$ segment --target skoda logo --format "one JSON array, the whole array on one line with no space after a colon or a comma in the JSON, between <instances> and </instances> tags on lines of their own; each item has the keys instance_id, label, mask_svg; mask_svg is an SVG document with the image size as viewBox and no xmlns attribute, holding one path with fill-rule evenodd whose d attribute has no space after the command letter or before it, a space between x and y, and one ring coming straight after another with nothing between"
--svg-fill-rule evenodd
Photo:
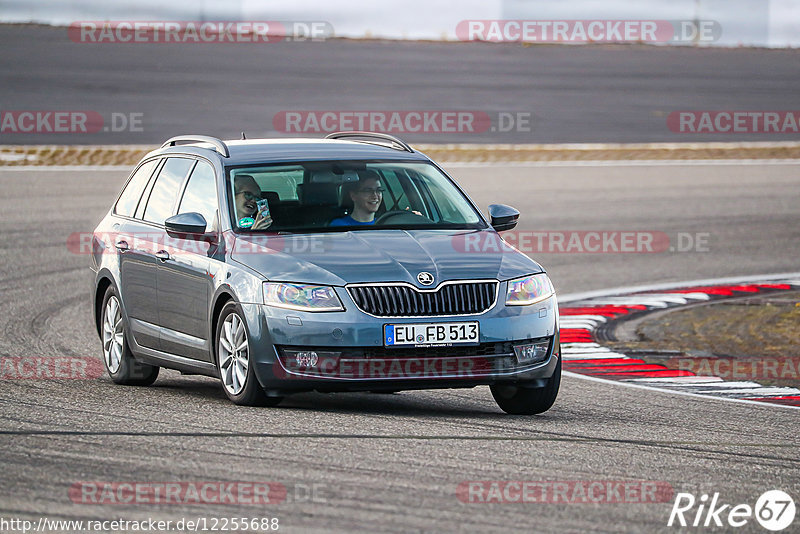
<instances>
[{"instance_id":1,"label":"skoda logo","mask_svg":"<svg viewBox=\"0 0 800 534\"><path fill-rule=\"evenodd\" d=\"M434 278L432 274L428 272L420 272L417 277L418 282L423 285L428 286L432 284L434 280Z\"/></svg>"}]
</instances>

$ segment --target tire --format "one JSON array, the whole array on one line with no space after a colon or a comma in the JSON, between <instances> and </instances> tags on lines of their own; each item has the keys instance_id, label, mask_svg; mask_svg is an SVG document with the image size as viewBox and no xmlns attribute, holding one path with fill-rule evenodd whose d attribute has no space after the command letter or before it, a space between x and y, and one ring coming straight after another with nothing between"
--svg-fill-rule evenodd
<instances>
[{"instance_id":1,"label":"tire","mask_svg":"<svg viewBox=\"0 0 800 534\"><path fill-rule=\"evenodd\" d=\"M543 387L537 388L527 388L510 385L494 385L490 386L491 393L500 408L506 413L516 415L531 415L543 413L552 407L556 399L559 389L561 378L561 358L559 357L554 375L547 380L547 384Z\"/></svg>"},{"instance_id":2,"label":"tire","mask_svg":"<svg viewBox=\"0 0 800 534\"><path fill-rule=\"evenodd\" d=\"M107 290L103 300L101 322L101 335L104 367L113 381L118 384L140 386L149 386L157 379L159 372L159 367L142 363L135 360L127 342L125 326L119 299L114 289L111 285Z\"/></svg>"},{"instance_id":3,"label":"tire","mask_svg":"<svg viewBox=\"0 0 800 534\"><path fill-rule=\"evenodd\" d=\"M282 402L282 397L268 397L263 390L256 377L250 356L250 350L248 333L241 309L235 302L231 301L224 306L219 315L215 337L215 356L218 370L225 394L234 404L246 406L274 406Z\"/></svg>"}]
</instances>

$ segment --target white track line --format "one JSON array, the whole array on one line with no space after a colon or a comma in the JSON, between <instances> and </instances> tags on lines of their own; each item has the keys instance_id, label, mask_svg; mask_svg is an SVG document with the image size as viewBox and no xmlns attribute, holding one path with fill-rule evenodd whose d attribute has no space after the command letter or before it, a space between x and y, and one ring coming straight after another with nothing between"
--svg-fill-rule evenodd
<instances>
[{"instance_id":1,"label":"white track line","mask_svg":"<svg viewBox=\"0 0 800 534\"><path fill-rule=\"evenodd\" d=\"M783 387L765 387L758 384L754 384L759 387L745 388L723 388L721 384L702 390L702 393L713 395L727 395L742 398L762 397L766 398L774 396L793 396L798 394L797 388Z\"/></svg>"},{"instance_id":2,"label":"white track line","mask_svg":"<svg viewBox=\"0 0 800 534\"><path fill-rule=\"evenodd\" d=\"M621 359L619 360L631 359L627 355L619 353L607 352L609 353L596 353L578 354L568 353L563 355L563 359L568 361L571 360L581 360L604 359Z\"/></svg>"},{"instance_id":3,"label":"white track line","mask_svg":"<svg viewBox=\"0 0 800 534\"><path fill-rule=\"evenodd\" d=\"M607 322L608 317L601 315L592 315L586 314L588 315L570 315L561 317L561 323L570 320L587 320L599 322Z\"/></svg>"},{"instance_id":4,"label":"white track line","mask_svg":"<svg viewBox=\"0 0 800 534\"><path fill-rule=\"evenodd\" d=\"M664 377L641 378L629 379L625 381L640 384L646 384L650 382L663 383L665 387L671 386L690 387L698 385L713 385L724 381L721 377L713 376L703 376L698 375L694 376Z\"/></svg>"},{"instance_id":5,"label":"white track line","mask_svg":"<svg viewBox=\"0 0 800 534\"><path fill-rule=\"evenodd\" d=\"M110 171L132 171L136 164L132 165L46 165L28 165L0 166L0 172L11 171L24 171L28 172L33 171Z\"/></svg>"},{"instance_id":6,"label":"white track line","mask_svg":"<svg viewBox=\"0 0 800 534\"><path fill-rule=\"evenodd\" d=\"M585 380L624 387L654 391L666 394L690 397L698 399L740 403L748 404L768 408L784 408L800 410L800 407L779 404L761 401L731 398L693 393L670 389L659 388L627 382L615 381L564 371L563 374L567 376Z\"/></svg>"},{"instance_id":7,"label":"white track line","mask_svg":"<svg viewBox=\"0 0 800 534\"><path fill-rule=\"evenodd\" d=\"M721 159L683 160L667 159L665 160L603 160L549 161L510 161L482 162L449 162L445 160L438 160L441 166L453 168L492 167L500 166L515 167L611 167L615 166L624 167L655 166L741 166L748 165L752 166L767 165L800 165L800 159Z\"/></svg>"},{"instance_id":8,"label":"white track line","mask_svg":"<svg viewBox=\"0 0 800 534\"><path fill-rule=\"evenodd\" d=\"M790 273L777 273L761 275L754 275L713 279L703 279L691 281L675 282L621 287L562 295L558 297L559 304L590 299L595 297L618 296L618 295L651 291L661 291L691 287L760 282L769 283L780 280L793 285L800 285L800 271Z\"/></svg>"},{"instance_id":9,"label":"white track line","mask_svg":"<svg viewBox=\"0 0 800 534\"><path fill-rule=\"evenodd\" d=\"M560 324L562 330L578 329L582 330L589 329L593 329L597 327L598 323L593 321L564 321L562 320Z\"/></svg>"}]
</instances>

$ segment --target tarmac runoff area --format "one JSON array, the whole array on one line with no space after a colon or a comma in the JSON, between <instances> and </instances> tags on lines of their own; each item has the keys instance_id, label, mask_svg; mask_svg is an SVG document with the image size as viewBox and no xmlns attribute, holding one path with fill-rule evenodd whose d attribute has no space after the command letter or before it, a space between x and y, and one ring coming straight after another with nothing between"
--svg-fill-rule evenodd
<instances>
[{"instance_id":1,"label":"tarmac runoff area","mask_svg":"<svg viewBox=\"0 0 800 534\"><path fill-rule=\"evenodd\" d=\"M657 310L665 305L674 311L674 305L709 304L708 297L740 297L765 290L763 286L738 284L733 291L716 288L707 293L681 290L686 297L674 295L662 302L629 308L620 307L605 319L595 315L572 317L575 307L565 308L564 331L566 368L581 377L591 377L625 383L670 390L771 403L784 406L800 406L800 390L790 386L800 384L795 376L792 384L766 376L774 363L766 353L762 358L749 353L746 362L735 359L738 354L726 354L724 359L705 350L681 351L675 339L692 335L687 331L672 335L672 342L663 340L659 343L630 343L644 336L637 328L650 315L643 312ZM445 164L489 166L494 163L555 165L563 164L633 164L650 162L687 164L730 163L734 161L761 163L800 161L800 142L689 143L501 145L462 144L416 145L416 149ZM39 166L118 168L133 166L148 152L157 147L146 145L0 145L0 167L34 168ZM774 322L762 322L759 332L761 342L780 337L782 326ZM716 388L705 387L746 373L747 365L758 382L738 380ZM738 324L729 324L730 344L747 345L747 340L736 339ZM646 297L639 296L625 297L615 296L609 300L626 304ZM589 307L584 302L579 307L607 309L606 302L594 300ZM702 314L707 319L721 308L704 305ZM769 301L762 298L751 301L751 305L769 306ZM661 327L660 322L650 320L650 333ZM725 342L725 333L716 335L717 344ZM639 317L633 321L623 315L632 312ZM783 369L795 360L783 358ZM686 324L683 330L691 330L696 325ZM790 283L782 289L799 289ZM596 345L596 340L607 342L606 346ZM578 333L577 344L570 341ZM756 377L755 369L763 371Z\"/></svg>"},{"instance_id":2,"label":"tarmac runoff area","mask_svg":"<svg viewBox=\"0 0 800 534\"><path fill-rule=\"evenodd\" d=\"M0 426L5 471L0 496L3 516L107 519L111 516L131 519L253 515L254 507L181 503L158 506L76 504L67 492L78 481L276 481L300 489L321 483L326 502L291 501L273 509L287 530L348 532L376 523L391 532L474 530L502 533L511 524L543 532L586 532L605 524L615 531L646 532L665 529L673 502L615 503L565 506L560 503L465 504L456 493L462 483L481 480L564 481L616 481L668 484L675 492L695 495L694 517L702 495L719 493L722 503L755 503L766 491L779 488L795 498L799 493L797 410L768 403L706 396L566 373L556 405L542 416L511 418L500 413L488 389L413 391L392 395L308 393L291 397L275 410L243 410L227 401L217 380L164 371L152 388L116 387L102 370L97 333L92 329L85 255L71 253L66 245L70 233L92 230L114 200L132 167L126 166L91 169L49 166L7 166L0 169L5 299L0 300L0 353L16 359L61 357L71 363L97 362L100 374L87 363L85 380L3 380L0 400L10 407ZM587 254L530 252L549 270L565 309L573 304L566 293L583 292L630 285L752 275L763 281L763 273L797 272L798 161L770 165L768 160L716 160L715 164L668 161L634 167L622 162L533 162L517 165L474 163L444 165L482 209L495 202L512 204L522 212L520 231L657 230L674 237L688 231L710 233L709 251ZM233 447L243 461L230 461ZM73 370L53 368L53 377Z\"/></svg>"}]
</instances>

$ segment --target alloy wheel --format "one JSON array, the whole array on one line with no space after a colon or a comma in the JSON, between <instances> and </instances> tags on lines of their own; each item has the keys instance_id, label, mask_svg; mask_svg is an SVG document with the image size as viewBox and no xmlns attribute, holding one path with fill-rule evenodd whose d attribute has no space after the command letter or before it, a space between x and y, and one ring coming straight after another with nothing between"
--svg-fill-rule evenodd
<instances>
[{"instance_id":1,"label":"alloy wheel","mask_svg":"<svg viewBox=\"0 0 800 534\"><path fill-rule=\"evenodd\" d=\"M225 318L219 338L218 354L221 378L226 389L231 395L238 395L245 386L249 364L249 354L247 334L243 322L237 313L231 313Z\"/></svg>"},{"instance_id":2,"label":"alloy wheel","mask_svg":"<svg viewBox=\"0 0 800 534\"><path fill-rule=\"evenodd\" d=\"M103 347L105 362L110 373L116 373L119 369L121 362L123 350L124 337L121 312L118 300L115 296L111 296L106 303L103 326Z\"/></svg>"}]
</instances>

